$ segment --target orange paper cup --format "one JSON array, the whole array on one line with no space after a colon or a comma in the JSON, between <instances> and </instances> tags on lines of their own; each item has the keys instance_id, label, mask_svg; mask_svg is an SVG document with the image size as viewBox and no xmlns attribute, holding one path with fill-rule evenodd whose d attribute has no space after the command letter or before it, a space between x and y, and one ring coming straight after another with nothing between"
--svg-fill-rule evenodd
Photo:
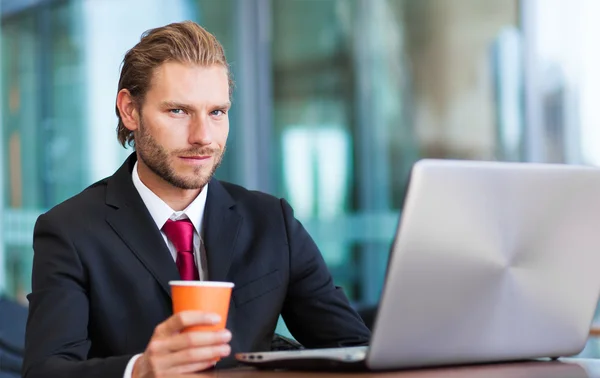
<instances>
[{"instance_id":1,"label":"orange paper cup","mask_svg":"<svg viewBox=\"0 0 600 378\"><path fill-rule=\"evenodd\" d=\"M169 281L172 293L173 311L175 313L192 310L218 314L222 319L218 324L210 325L201 325L186 328L183 332L198 331L217 331L225 329L229 308L232 289L235 285L230 282L200 281Z\"/></svg>"}]
</instances>

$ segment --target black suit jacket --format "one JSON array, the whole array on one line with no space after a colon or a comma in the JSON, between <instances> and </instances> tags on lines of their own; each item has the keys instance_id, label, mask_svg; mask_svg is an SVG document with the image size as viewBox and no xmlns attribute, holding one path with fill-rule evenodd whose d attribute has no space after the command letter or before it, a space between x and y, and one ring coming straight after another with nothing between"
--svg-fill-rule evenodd
<instances>
[{"instance_id":1,"label":"black suit jacket","mask_svg":"<svg viewBox=\"0 0 600 378\"><path fill-rule=\"evenodd\" d=\"M156 326L173 314L168 281L179 279L178 270L159 231L133 184L131 174L135 161L134 153L114 175L91 186L79 194L40 216L35 225L32 289L27 327L23 372L25 377L121 377L132 355L143 352ZM227 324L233 335L231 343L232 353L269 349L280 312L289 329L298 341L308 348L359 345L368 344L370 333L358 315L350 306L341 289L335 286L317 246L300 223L294 217L290 205L284 200L213 179L209 184L204 223L204 239L207 253L209 280L235 282ZM235 361L231 356L218 363L217 367L231 366Z\"/></svg>"}]
</instances>

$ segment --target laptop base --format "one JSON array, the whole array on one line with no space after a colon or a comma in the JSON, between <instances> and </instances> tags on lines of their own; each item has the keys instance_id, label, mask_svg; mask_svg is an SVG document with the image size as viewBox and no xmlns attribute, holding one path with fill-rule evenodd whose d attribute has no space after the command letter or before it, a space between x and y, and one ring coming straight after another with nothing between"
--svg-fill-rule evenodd
<instances>
[{"instance_id":1,"label":"laptop base","mask_svg":"<svg viewBox=\"0 0 600 378\"><path fill-rule=\"evenodd\" d=\"M361 347L331 348L321 349L309 349L294 351L260 352L248 353L239 353L235 356L237 360L243 364L266 370L294 370L317 371L363 371L367 370L366 361L366 355L368 347L363 346Z\"/></svg>"}]
</instances>

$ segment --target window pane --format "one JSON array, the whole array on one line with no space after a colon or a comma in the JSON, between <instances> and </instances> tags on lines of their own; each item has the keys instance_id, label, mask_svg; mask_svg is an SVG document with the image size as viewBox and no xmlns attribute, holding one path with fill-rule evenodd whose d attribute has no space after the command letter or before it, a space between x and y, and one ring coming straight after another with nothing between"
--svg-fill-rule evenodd
<instances>
[{"instance_id":1,"label":"window pane","mask_svg":"<svg viewBox=\"0 0 600 378\"><path fill-rule=\"evenodd\" d=\"M517 1L439 0L292 0L273 2L273 61L275 146L280 164L276 173L279 193L287 197L321 248L337 279L358 303L373 304L379 299L389 248L394 235L411 165L421 157L519 160L522 142L519 67L513 63L518 59Z\"/></svg>"},{"instance_id":2,"label":"window pane","mask_svg":"<svg viewBox=\"0 0 600 378\"><path fill-rule=\"evenodd\" d=\"M233 52L233 30L229 27L233 22L233 0L210 1L170 0L168 6L161 0L143 1L145 12L139 12L140 0L43 1L2 18L0 26L2 35L1 93L2 123L1 134L4 190L3 195L2 218L4 253L4 271L0 276L6 283L6 293L23 301L30 288L33 225L39 214L79 192L92 183L113 173L132 150L123 148L117 143L116 132L117 119L114 110L120 64L126 51L139 41L141 34L148 29L172 22L188 19L199 21L218 37L228 52ZM225 161L218 175L234 181L229 173L232 159Z\"/></svg>"}]
</instances>

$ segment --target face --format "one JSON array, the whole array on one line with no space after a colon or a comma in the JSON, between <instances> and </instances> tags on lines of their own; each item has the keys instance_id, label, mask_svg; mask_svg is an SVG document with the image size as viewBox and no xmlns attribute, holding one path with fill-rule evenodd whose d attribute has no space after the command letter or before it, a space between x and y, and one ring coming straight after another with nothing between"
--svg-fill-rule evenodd
<instances>
[{"instance_id":1,"label":"face","mask_svg":"<svg viewBox=\"0 0 600 378\"><path fill-rule=\"evenodd\" d=\"M228 74L224 67L217 65L206 67L169 62L157 68L139 113L139 124L134 132L135 140L135 147L140 162L147 166L153 174L175 187L183 189L200 189L206 185L221 162L225 149L229 128L228 112L230 108Z\"/></svg>"}]
</instances>

